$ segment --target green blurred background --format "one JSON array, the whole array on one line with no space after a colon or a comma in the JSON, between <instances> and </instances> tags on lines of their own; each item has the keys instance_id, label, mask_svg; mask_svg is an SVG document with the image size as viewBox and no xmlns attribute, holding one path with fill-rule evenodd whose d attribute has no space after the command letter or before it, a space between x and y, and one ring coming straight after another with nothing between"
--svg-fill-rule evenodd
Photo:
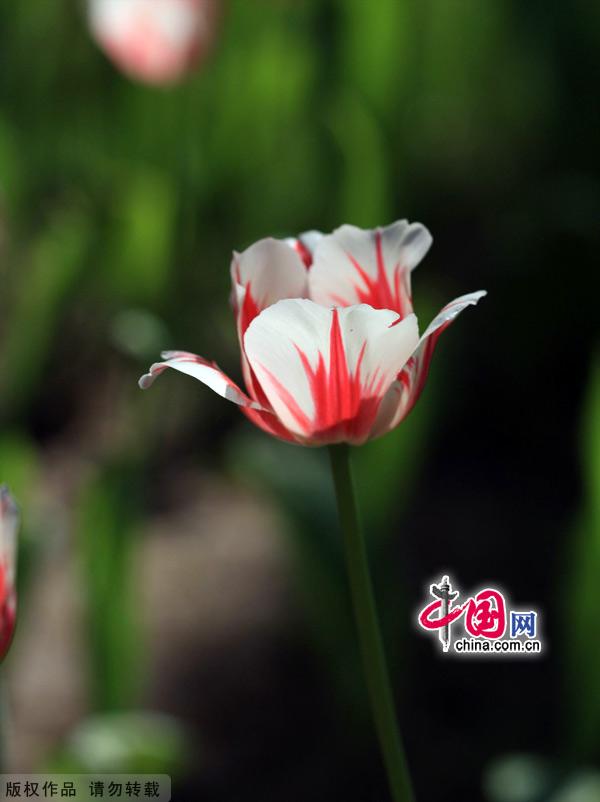
<instances>
[{"instance_id":1,"label":"green blurred background","mask_svg":"<svg viewBox=\"0 0 600 802\"><path fill-rule=\"evenodd\" d=\"M144 87L125 78L106 60L89 35L83 5L72 0L0 2L0 417L0 479L9 483L23 510L18 632L6 665L6 768L13 770L168 770L177 779L177 799L382 802L387 792L366 704L350 618L325 453L286 446L253 429L235 408L184 376L167 375L146 395L135 382L164 347L201 352L239 379L238 348L228 300L230 255L266 235L285 236L313 227L328 231L345 221L368 228L404 217L427 224L436 242L412 282L421 325L450 298L485 287L490 295L443 336L423 400L401 430L356 452L355 465L402 723L419 800L510 802L598 802L600 795L600 366L596 339L600 200L598 74L600 15L598 4L457 0L233 0L225 6L212 56L190 77L169 90ZM429 585L445 568L464 589L497 582L515 601L541 610L547 653L537 661L444 661L412 624Z\"/></svg>"}]
</instances>

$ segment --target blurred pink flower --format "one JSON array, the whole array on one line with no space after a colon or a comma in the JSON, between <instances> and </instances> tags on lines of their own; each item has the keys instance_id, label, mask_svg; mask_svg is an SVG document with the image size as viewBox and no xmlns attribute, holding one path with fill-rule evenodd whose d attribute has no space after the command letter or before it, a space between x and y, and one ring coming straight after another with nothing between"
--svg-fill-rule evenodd
<instances>
[{"instance_id":1,"label":"blurred pink flower","mask_svg":"<svg viewBox=\"0 0 600 802\"><path fill-rule=\"evenodd\" d=\"M16 567L17 537L19 518L16 506L6 487L2 486L0 490L0 660L4 658L10 645L14 631L16 616Z\"/></svg>"},{"instance_id":2,"label":"blurred pink flower","mask_svg":"<svg viewBox=\"0 0 600 802\"><path fill-rule=\"evenodd\" d=\"M359 444L394 429L409 413L422 392L437 339L461 311L487 294L482 291L459 297L445 306L420 337L411 297L411 273L429 249L433 238L424 226L403 220L383 228L364 230L345 224L328 236L314 231L283 241L264 238L240 254L234 253L231 269L234 305L246 393L213 363L191 353L176 351L162 353L164 362L154 364L139 383L145 389L168 367L197 378L223 397L239 405L250 420L272 435L308 446L344 442Z\"/></svg>"},{"instance_id":3,"label":"blurred pink flower","mask_svg":"<svg viewBox=\"0 0 600 802\"><path fill-rule=\"evenodd\" d=\"M217 0L88 0L90 25L95 38L115 64L132 77L151 84L168 84L176 81L192 68L207 51L212 41L216 22Z\"/></svg>"}]
</instances>

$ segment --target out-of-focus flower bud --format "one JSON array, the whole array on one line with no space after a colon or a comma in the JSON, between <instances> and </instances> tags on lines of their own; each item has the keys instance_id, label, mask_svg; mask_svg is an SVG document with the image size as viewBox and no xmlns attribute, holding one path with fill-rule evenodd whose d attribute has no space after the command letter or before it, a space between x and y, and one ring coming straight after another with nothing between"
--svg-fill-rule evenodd
<instances>
[{"instance_id":1,"label":"out-of-focus flower bud","mask_svg":"<svg viewBox=\"0 0 600 802\"><path fill-rule=\"evenodd\" d=\"M16 616L16 570L17 538L19 519L17 508L7 488L3 485L0 489L0 660L4 658L10 645L14 631Z\"/></svg>"},{"instance_id":2,"label":"out-of-focus flower bud","mask_svg":"<svg viewBox=\"0 0 600 802\"><path fill-rule=\"evenodd\" d=\"M208 51L214 35L219 0L88 0L90 26L95 39L115 64L131 77L152 84L167 84L176 82L195 66Z\"/></svg>"}]
</instances>

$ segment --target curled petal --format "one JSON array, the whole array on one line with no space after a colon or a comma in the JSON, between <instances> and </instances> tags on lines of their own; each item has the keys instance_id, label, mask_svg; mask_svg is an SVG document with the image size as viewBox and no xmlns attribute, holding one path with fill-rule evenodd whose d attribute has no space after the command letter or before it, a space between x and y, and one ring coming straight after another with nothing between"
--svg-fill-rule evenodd
<instances>
[{"instance_id":1,"label":"curled petal","mask_svg":"<svg viewBox=\"0 0 600 802\"><path fill-rule=\"evenodd\" d=\"M469 306L476 306L479 300L487 295L487 291L482 290L460 296L447 304L442 309L429 325L425 331L421 339L422 342L436 333L436 340L446 327L448 327L460 313Z\"/></svg>"},{"instance_id":2,"label":"curled petal","mask_svg":"<svg viewBox=\"0 0 600 802\"><path fill-rule=\"evenodd\" d=\"M165 351L161 355L165 361L153 364L148 372L141 377L139 381L140 388L145 389L149 388L157 377L169 367L196 378L209 387L215 392L224 398L243 407L247 407L257 410L267 411L245 393L225 374L219 369L217 365L208 361L197 355L181 351Z\"/></svg>"},{"instance_id":3,"label":"curled petal","mask_svg":"<svg viewBox=\"0 0 600 802\"><path fill-rule=\"evenodd\" d=\"M244 337L246 355L269 404L279 419L289 431L304 442L313 444L345 440L356 443L364 442L374 421L381 399L419 341L415 315L411 315L401 321L396 313L388 310L376 310L366 305L329 309L307 300L291 299L281 301L265 310L251 323Z\"/></svg>"},{"instance_id":4,"label":"curled petal","mask_svg":"<svg viewBox=\"0 0 600 802\"><path fill-rule=\"evenodd\" d=\"M445 306L429 325L420 340L418 346L389 389L381 405L371 435L373 439L395 428L411 411L424 389L431 361L439 336L467 306L476 305L480 299L486 295L486 291L479 291L459 297Z\"/></svg>"},{"instance_id":5,"label":"curled petal","mask_svg":"<svg viewBox=\"0 0 600 802\"><path fill-rule=\"evenodd\" d=\"M427 252L432 242L432 238L428 230L419 223L410 224L404 219L389 226L372 230L363 230L351 225L344 225L319 241L314 254L314 263L309 274L309 289L311 299L320 304L345 306L361 303L366 303L377 309L391 309L403 317L412 312L410 274Z\"/></svg>"}]
</instances>

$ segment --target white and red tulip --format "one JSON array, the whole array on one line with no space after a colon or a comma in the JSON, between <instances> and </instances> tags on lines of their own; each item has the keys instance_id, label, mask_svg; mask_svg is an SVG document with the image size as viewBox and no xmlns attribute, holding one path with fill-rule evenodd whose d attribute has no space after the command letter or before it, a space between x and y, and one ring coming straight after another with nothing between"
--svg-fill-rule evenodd
<instances>
[{"instance_id":1,"label":"white and red tulip","mask_svg":"<svg viewBox=\"0 0 600 802\"><path fill-rule=\"evenodd\" d=\"M394 429L409 413L423 390L435 345L439 337L461 311L487 294L482 291L463 296L446 305L420 337L412 305L411 273L429 249L432 239L426 227L401 220L387 227L367 231L345 224L328 236L313 231L288 240L263 239L240 254L234 253L231 269L234 305L246 393L213 363L191 353L176 351L162 353L164 362L154 364L139 383L145 389L168 367L195 377L222 396L239 405L248 418L265 431L285 440L311 446L342 442L359 444Z\"/></svg>"},{"instance_id":2,"label":"white and red tulip","mask_svg":"<svg viewBox=\"0 0 600 802\"><path fill-rule=\"evenodd\" d=\"M214 33L218 0L88 0L90 26L95 39L115 64L131 77L153 84L167 84L175 82L193 68L210 47Z\"/></svg>"},{"instance_id":3,"label":"white and red tulip","mask_svg":"<svg viewBox=\"0 0 600 802\"><path fill-rule=\"evenodd\" d=\"M12 640L16 618L16 565L17 537L19 518L16 506L7 489L3 485L0 489L0 661L4 658Z\"/></svg>"}]
</instances>

